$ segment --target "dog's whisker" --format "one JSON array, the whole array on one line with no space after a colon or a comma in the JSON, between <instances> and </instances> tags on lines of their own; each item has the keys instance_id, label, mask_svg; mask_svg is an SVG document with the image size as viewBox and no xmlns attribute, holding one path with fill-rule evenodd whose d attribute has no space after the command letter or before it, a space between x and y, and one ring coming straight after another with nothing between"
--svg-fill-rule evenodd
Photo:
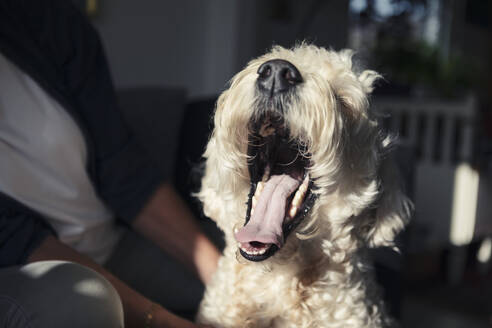
<instances>
[{"instance_id":1,"label":"dog's whisker","mask_svg":"<svg viewBox=\"0 0 492 328\"><path fill-rule=\"evenodd\" d=\"M283 166L289 166L296 162L299 156L298 152L296 155L296 156L291 162L287 163L278 163L278 165Z\"/></svg>"},{"instance_id":2,"label":"dog's whisker","mask_svg":"<svg viewBox=\"0 0 492 328\"><path fill-rule=\"evenodd\" d=\"M245 259L241 254L239 250L240 249L238 249L235 254L235 257L238 263L243 264L243 265L248 264L248 260Z\"/></svg>"},{"instance_id":3,"label":"dog's whisker","mask_svg":"<svg viewBox=\"0 0 492 328\"><path fill-rule=\"evenodd\" d=\"M257 144L249 142L247 144L251 147L259 148L263 147L268 143L266 142L265 142L261 144Z\"/></svg>"},{"instance_id":4,"label":"dog's whisker","mask_svg":"<svg viewBox=\"0 0 492 328\"><path fill-rule=\"evenodd\" d=\"M248 161L251 161L257 158L258 154L253 154L255 155L248 155Z\"/></svg>"}]
</instances>

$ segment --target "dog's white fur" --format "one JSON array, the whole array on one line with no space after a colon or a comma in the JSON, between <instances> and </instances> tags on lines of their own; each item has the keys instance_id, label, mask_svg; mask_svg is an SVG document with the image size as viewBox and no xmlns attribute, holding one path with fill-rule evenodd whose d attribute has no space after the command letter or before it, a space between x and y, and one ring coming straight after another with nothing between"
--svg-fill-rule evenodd
<instances>
[{"instance_id":1,"label":"dog's white fur","mask_svg":"<svg viewBox=\"0 0 492 328\"><path fill-rule=\"evenodd\" d=\"M394 237L403 227L408 217L409 203L401 191L387 155L390 145L389 138L383 136L376 121L371 119L368 110L368 94L372 91L373 83L379 76L376 72L368 70L357 73L352 64L352 52L348 50L337 52L302 43L291 50L276 46L269 53L252 61L232 79L230 86L218 99L214 120L215 127L205 153L206 168L199 197L203 203L205 214L214 220L225 233L226 247L217 272L208 286L199 312L198 321L219 327L380 327L388 325L390 321L385 315L380 301L373 294L374 285L361 249L367 246L392 246ZM255 106L255 83L259 66L270 59L284 59L296 66L304 79L284 113L291 135L308 148L312 165L309 169L310 178L314 181L318 198L313 208L297 230L287 238L286 243L274 256L262 262L250 262L237 255L237 244L232 230L244 224L250 181L247 165L248 124Z\"/></svg>"}]
</instances>

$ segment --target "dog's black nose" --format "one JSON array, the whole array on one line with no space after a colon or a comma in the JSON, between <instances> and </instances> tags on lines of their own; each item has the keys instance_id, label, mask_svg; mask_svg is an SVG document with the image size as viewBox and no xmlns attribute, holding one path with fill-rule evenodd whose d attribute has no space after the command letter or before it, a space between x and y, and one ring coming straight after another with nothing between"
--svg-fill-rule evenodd
<instances>
[{"instance_id":1,"label":"dog's black nose","mask_svg":"<svg viewBox=\"0 0 492 328\"><path fill-rule=\"evenodd\" d=\"M295 66L286 60L274 59L275 60L270 60L262 64L257 71L258 75L257 82L259 90L270 95L287 91L303 81L301 74Z\"/></svg>"}]
</instances>

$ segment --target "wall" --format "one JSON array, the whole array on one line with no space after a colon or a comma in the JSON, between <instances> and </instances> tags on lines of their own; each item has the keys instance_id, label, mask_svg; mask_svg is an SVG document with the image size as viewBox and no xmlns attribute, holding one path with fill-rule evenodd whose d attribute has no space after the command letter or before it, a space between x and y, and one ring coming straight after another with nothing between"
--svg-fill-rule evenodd
<instances>
[{"instance_id":1,"label":"wall","mask_svg":"<svg viewBox=\"0 0 492 328\"><path fill-rule=\"evenodd\" d=\"M249 60L262 54L274 44L290 47L303 40L322 46L339 50L347 46L348 24L348 10L349 0L330 1L322 0L248 0L239 2L239 9L240 13L238 34L241 41L238 45L236 69L243 67Z\"/></svg>"},{"instance_id":2,"label":"wall","mask_svg":"<svg viewBox=\"0 0 492 328\"><path fill-rule=\"evenodd\" d=\"M213 0L201 1L187 0L173 1L151 0L102 0L99 15L92 20L103 40L111 67L116 86L121 87L140 85L185 86L191 96L199 96L218 92L233 73L235 25L236 16L235 11L237 3L233 0Z\"/></svg>"},{"instance_id":3,"label":"wall","mask_svg":"<svg viewBox=\"0 0 492 328\"><path fill-rule=\"evenodd\" d=\"M193 98L216 94L223 90L228 80L252 58L261 54L274 43L290 46L294 44L295 40L308 39L320 45L340 48L346 45L348 22L348 0L339 1L309 0L302 1L290 0L184 0L174 1L152 0L100 0L100 14L92 21L101 34L108 56L116 86L120 87L150 85L182 86L187 88L189 95Z\"/></svg>"}]
</instances>

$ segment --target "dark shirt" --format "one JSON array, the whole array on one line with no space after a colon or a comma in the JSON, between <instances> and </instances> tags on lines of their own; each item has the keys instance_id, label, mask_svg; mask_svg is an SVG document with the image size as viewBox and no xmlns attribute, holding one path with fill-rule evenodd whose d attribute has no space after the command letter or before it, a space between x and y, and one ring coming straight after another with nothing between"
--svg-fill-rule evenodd
<instances>
[{"instance_id":1,"label":"dark shirt","mask_svg":"<svg viewBox=\"0 0 492 328\"><path fill-rule=\"evenodd\" d=\"M89 156L87 167L91 180L99 196L118 218L128 222L134 219L158 186L163 182L163 178L132 135L125 123L121 112L118 108L111 78L105 55L98 34L83 15L67 0L0 0L0 52L32 78L50 95L60 103L75 120L83 133L87 146ZM41 215L31 210L4 194L0 193L0 268L25 262L28 256L47 235L55 233Z\"/></svg>"}]
</instances>

